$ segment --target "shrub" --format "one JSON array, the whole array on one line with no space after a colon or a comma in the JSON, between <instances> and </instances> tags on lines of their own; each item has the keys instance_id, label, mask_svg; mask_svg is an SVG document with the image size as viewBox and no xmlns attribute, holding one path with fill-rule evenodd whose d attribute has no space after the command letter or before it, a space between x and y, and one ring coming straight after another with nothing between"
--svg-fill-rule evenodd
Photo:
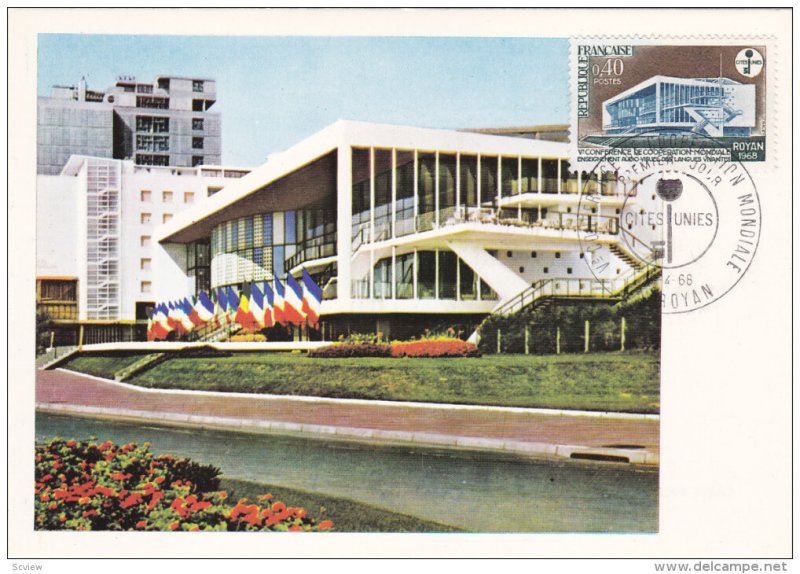
<instances>
[{"instance_id":1,"label":"shrub","mask_svg":"<svg viewBox=\"0 0 800 574\"><path fill-rule=\"evenodd\" d=\"M316 531L332 529L332 521L326 520L318 523L301 508L288 507L267 494L258 497L254 504L243 498L233 505L226 501L227 493L215 490L219 487L219 469L166 455L157 457L149 451L147 443L140 447L133 444L118 446L108 441L101 444L55 439L45 445L37 446L35 454L35 528L39 530L58 530L243 531Z\"/></svg>"},{"instance_id":2,"label":"shrub","mask_svg":"<svg viewBox=\"0 0 800 574\"><path fill-rule=\"evenodd\" d=\"M392 349L389 344L381 343L336 343L330 345L309 351L308 356L315 358L336 358L359 357L388 357L392 356Z\"/></svg>"},{"instance_id":3,"label":"shrub","mask_svg":"<svg viewBox=\"0 0 800 574\"><path fill-rule=\"evenodd\" d=\"M417 341L399 342L393 342L391 346L391 353L393 357L478 357L481 355L477 347L471 343L466 342L459 339L449 338L439 338L437 339L425 339Z\"/></svg>"},{"instance_id":4,"label":"shrub","mask_svg":"<svg viewBox=\"0 0 800 574\"><path fill-rule=\"evenodd\" d=\"M230 342L265 342L267 339L263 334L259 333L244 333L240 334L232 335L229 339Z\"/></svg>"}]
</instances>

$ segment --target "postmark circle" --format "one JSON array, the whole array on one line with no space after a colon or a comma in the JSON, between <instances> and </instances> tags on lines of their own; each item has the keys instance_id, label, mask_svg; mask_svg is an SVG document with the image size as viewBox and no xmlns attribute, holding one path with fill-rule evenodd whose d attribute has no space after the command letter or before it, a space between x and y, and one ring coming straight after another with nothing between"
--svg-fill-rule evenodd
<instances>
[{"instance_id":1,"label":"postmark circle","mask_svg":"<svg viewBox=\"0 0 800 574\"><path fill-rule=\"evenodd\" d=\"M666 314L686 313L702 308L720 299L732 289L746 272L755 256L761 231L761 206L756 187L746 168L739 162L710 162L700 157L674 161L669 150L661 147L661 142L686 137L686 133L664 133L651 134L654 146L637 154L624 153L617 155L614 147L586 174L580 192L578 215L585 221L602 222L580 226L578 233L581 252L593 275L611 290L619 291L660 273L662 312ZM698 141L698 147L708 147L709 142ZM688 138L694 141L698 134L692 134Z\"/></svg>"}]
</instances>

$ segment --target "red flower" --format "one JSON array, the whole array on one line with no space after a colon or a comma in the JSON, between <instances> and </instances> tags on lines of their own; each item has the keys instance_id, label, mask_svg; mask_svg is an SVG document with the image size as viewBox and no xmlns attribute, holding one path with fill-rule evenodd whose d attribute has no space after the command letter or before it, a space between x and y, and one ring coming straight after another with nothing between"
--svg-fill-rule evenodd
<instances>
[{"instance_id":1,"label":"red flower","mask_svg":"<svg viewBox=\"0 0 800 574\"><path fill-rule=\"evenodd\" d=\"M300 532L304 529L298 525L293 525L289 527L289 531L294 532Z\"/></svg>"},{"instance_id":2,"label":"red flower","mask_svg":"<svg viewBox=\"0 0 800 574\"><path fill-rule=\"evenodd\" d=\"M170 530L176 530L179 528L179 524L178 522L174 522L169 525Z\"/></svg>"},{"instance_id":3,"label":"red flower","mask_svg":"<svg viewBox=\"0 0 800 574\"><path fill-rule=\"evenodd\" d=\"M152 497L148 505L148 510L152 510L160 500L164 497L164 493L160 491L157 491L152 494Z\"/></svg>"},{"instance_id":4,"label":"red flower","mask_svg":"<svg viewBox=\"0 0 800 574\"><path fill-rule=\"evenodd\" d=\"M286 506L281 502L277 502L272 505L272 511L275 512L281 512L285 510Z\"/></svg>"},{"instance_id":5,"label":"red flower","mask_svg":"<svg viewBox=\"0 0 800 574\"><path fill-rule=\"evenodd\" d=\"M321 530L328 530L332 528L334 523L330 520L323 520L323 521L319 523L318 528Z\"/></svg>"},{"instance_id":6,"label":"red flower","mask_svg":"<svg viewBox=\"0 0 800 574\"><path fill-rule=\"evenodd\" d=\"M145 520L141 520L137 522L135 526L138 529L145 529L147 524Z\"/></svg>"},{"instance_id":7,"label":"red flower","mask_svg":"<svg viewBox=\"0 0 800 574\"><path fill-rule=\"evenodd\" d=\"M165 478L162 476L160 476L156 478L155 477L154 481L156 484L160 484L164 482ZM181 481L177 481L178 485L180 482Z\"/></svg>"},{"instance_id":8,"label":"red flower","mask_svg":"<svg viewBox=\"0 0 800 574\"><path fill-rule=\"evenodd\" d=\"M66 446L71 448L75 446L77 444L75 440L69 440L66 442Z\"/></svg>"}]
</instances>

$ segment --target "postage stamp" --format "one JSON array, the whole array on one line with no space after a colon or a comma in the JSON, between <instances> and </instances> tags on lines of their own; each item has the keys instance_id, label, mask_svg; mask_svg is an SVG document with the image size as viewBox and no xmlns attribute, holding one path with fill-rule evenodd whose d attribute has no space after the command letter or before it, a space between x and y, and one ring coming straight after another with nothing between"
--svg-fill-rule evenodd
<instances>
[{"instance_id":1,"label":"postage stamp","mask_svg":"<svg viewBox=\"0 0 800 574\"><path fill-rule=\"evenodd\" d=\"M691 45L634 40L589 39L572 41L572 67L573 125L579 160L594 161L606 156L610 147L621 153L632 151L639 156L646 151L661 154L668 149L677 159L688 160L700 155L707 161L764 162L767 156L766 137L767 115L766 96L768 69L768 47L758 42L709 45Z\"/></svg>"}]
</instances>

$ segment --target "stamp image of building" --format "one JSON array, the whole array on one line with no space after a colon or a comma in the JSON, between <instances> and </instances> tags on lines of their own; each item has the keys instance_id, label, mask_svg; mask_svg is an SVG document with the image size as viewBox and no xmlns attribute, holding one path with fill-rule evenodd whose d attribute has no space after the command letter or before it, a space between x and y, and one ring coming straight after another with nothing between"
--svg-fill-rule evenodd
<instances>
[{"instance_id":1,"label":"stamp image of building","mask_svg":"<svg viewBox=\"0 0 800 574\"><path fill-rule=\"evenodd\" d=\"M603 102L602 107L603 130L606 135L632 135L645 132L655 135L661 130L682 130L711 137L748 137L755 126L756 96L755 84L743 84L727 78L681 78L665 76L654 76Z\"/></svg>"}]
</instances>

